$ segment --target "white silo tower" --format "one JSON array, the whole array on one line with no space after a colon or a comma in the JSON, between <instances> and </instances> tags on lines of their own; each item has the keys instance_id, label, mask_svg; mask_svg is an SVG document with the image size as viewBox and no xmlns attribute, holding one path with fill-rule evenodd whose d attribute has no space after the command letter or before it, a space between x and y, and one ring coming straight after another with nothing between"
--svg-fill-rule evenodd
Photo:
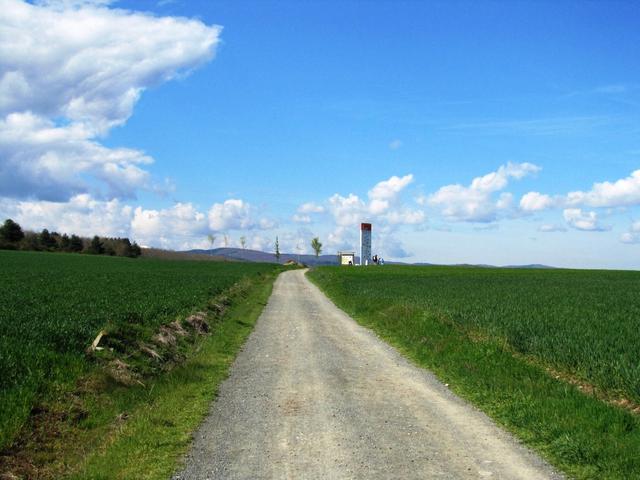
<instances>
[{"instance_id":1,"label":"white silo tower","mask_svg":"<svg viewBox=\"0 0 640 480\"><path fill-rule=\"evenodd\" d=\"M371 243L372 225L369 223L361 223L360 238L360 246L361 244L360 253L360 265L367 265L371 264L372 253L371 252Z\"/></svg>"}]
</instances>

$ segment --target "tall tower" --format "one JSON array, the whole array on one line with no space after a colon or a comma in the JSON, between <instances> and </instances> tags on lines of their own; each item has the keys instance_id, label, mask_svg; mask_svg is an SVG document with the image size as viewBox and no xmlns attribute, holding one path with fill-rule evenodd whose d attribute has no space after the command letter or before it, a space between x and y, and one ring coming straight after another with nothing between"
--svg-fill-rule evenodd
<instances>
[{"instance_id":1,"label":"tall tower","mask_svg":"<svg viewBox=\"0 0 640 480\"><path fill-rule=\"evenodd\" d=\"M371 239L372 227L370 223L361 223L360 240L361 240L360 259L360 265L366 265L371 264Z\"/></svg>"}]
</instances>

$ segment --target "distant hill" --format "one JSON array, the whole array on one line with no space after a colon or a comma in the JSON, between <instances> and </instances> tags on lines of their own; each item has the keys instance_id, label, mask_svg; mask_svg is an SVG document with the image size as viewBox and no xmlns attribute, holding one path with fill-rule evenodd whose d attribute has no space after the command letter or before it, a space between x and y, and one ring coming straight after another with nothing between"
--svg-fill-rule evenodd
<instances>
[{"instance_id":1,"label":"distant hill","mask_svg":"<svg viewBox=\"0 0 640 480\"><path fill-rule=\"evenodd\" d=\"M198 254L181 251L176 251L143 247L142 250L142 256L146 258L153 258L167 260L191 260L214 261L231 261L232 259L219 256Z\"/></svg>"},{"instance_id":2,"label":"distant hill","mask_svg":"<svg viewBox=\"0 0 640 480\"><path fill-rule=\"evenodd\" d=\"M256 250L236 248L218 248L209 250L201 249L196 249L183 252L175 252L185 255L196 256L202 259L208 256L214 259L218 260L222 259L240 261L255 262L276 263L275 254L268 252L264 252ZM280 263L284 263L291 260L305 264L309 266L332 265L338 265L338 255L321 255L316 258L315 255L300 255L288 253L282 253L280 259ZM387 261L386 264L393 265L439 266L452 266L476 268L502 268L525 269L553 269L557 267L538 264L516 265L497 266L486 264L460 264L446 265L429 263L423 262L411 263ZM356 256L356 264L360 261Z\"/></svg>"},{"instance_id":3,"label":"distant hill","mask_svg":"<svg viewBox=\"0 0 640 480\"><path fill-rule=\"evenodd\" d=\"M184 253L199 255L211 255L217 257L242 261L276 263L276 259L274 254L256 250L236 248L217 248L208 250L198 249L190 250ZM338 265L338 255L321 255L316 258L315 255L302 255L287 253L282 253L280 257L280 263L284 263L291 260L311 266L328 265Z\"/></svg>"},{"instance_id":4,"label":"distant hill","mask_svg":"<svg viewBox=\"0 0 640 480\"><path fill-rule=\"evenodd\" d=\"M559 267L548 266L541 264L512 265L499 266L495 265L485 264L442 264L424 263L420 262L418 263L408 264L406 265L427 266L453 266L457 267L480 268L493 268L516 269L555 269Z\"/></svg>"}]
</instances>

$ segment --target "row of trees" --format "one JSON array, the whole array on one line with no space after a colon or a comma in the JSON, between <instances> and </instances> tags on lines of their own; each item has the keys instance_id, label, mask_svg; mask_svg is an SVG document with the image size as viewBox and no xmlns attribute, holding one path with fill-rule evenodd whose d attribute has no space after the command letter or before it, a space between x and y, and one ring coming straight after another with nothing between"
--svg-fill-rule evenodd
<instances>
[{"instance_id":1,"label":"row of trees","mask_svg":"<svg viewBox=\"0 0 640 480\"><path fill-rule=\"evenodd\" d=\"M323 245L317 236L311 240L311 246L314 251L316 258L321 254ZM281 255L279 244L279 240L277 236L274 245L276 260L279 260ZM213 248L218 236L211 234L207 236L211 246ZM245 236L241 236L239 240L240 240L241 248L244 249L246 248L247 240ZM227 234L223 234L224 245L226 248L229 244L229 238Z\"/></svg>"},{"instance_id":2,"label":"row of trees","mask_svg":"<svg viewBox=\"0 0 640 480\"><path fill-rule=\"evenodd\" d=\"M211 245L211 248L213 248L217 239L218 239L218 236L211 234L209 236L208 234L208 239ZM225 234L222 235L224 246L226 248L229 246L230 240L229 236ZM239 240L242 249L245 249L247 244L247 240L245 236L241 236Z\"/></svg>"},{"instance_id":3,"label":"row of trees","mask_svg":"<svg viewBox=\"0 0 640 480\"><path fill-rule=\"evenodd\" d=\"M53 251L83 253L101 255L111 255L129 257L137 257L141 255L141 249L134 241L133 245L128 238L116 238L95 236L91 239L74 235L61 234L44 229L39 233L23 230L19 224L8 218L0 228L0 249L47 251Z\"/></svg>"},{"instance_id":4,"label":"row of trees","mask_svg":"<svg viewBox=\"0 0 640 480\"><path fill-rule=\"evenodd\" d=\"M314 251L316 258L321 254L323 245L320 241L318 237L314 237L311 241L311 246ZM274 246L275 250L274 254L278 262L281 255L278 235L276 238Z\"/></svg>"}]
</instances>

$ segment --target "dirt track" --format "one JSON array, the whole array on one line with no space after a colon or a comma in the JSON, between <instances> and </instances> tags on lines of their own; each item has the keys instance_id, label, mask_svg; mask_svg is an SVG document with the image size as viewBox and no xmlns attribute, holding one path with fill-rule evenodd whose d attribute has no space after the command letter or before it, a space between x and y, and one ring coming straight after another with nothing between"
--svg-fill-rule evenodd
<instances>
[{"instance_id":1,"label":"dirt track","mask_svg":"<svg viewBox=\"0 0 640 480\"><path fill-rule=\"evenodd\" d=\"M560 478L551 468L494 425L487 417L456 397L431 374L411 365L394 350L337 308L299 270L284 273L278 278L271 298L250 338L232 368L230 378L225 381L207 419L198 431L184 470L175 479L339 479L348 478L535 479Z\"/></svg>"}]
</instances>

